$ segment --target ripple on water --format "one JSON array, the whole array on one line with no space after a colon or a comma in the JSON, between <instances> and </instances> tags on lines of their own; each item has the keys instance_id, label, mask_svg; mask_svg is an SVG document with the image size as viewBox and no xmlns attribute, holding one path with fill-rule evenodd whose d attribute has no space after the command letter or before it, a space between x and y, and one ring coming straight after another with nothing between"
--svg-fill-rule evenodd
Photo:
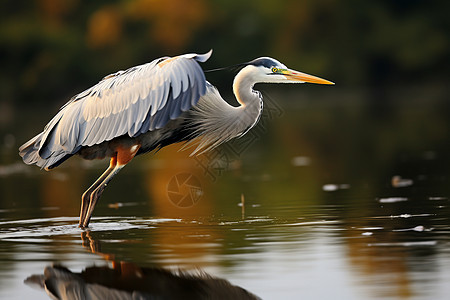
<instances>
[{"instance_id":1,"label":"ripple on water","mask_svg":"<svg viewBox=\"0 0 450 300\"><path fill-rule=\"evenodd\" d=\"M378 201L380 203L391 203L404 202L409 200L408 198L404 197L388 197L386 198L379 198Z\"/></svg>"},{"instance_id":2,"label":"ripple on water","mask_svg":"<svg viewBox=\"0 0 450 300\"><path fill-rule=\"evenodd\" d=\"M427 241L416 241L404 242L400 242L382 243L384 242L376 243L369 243L368 246L371 247L377 246L380 247L399 247L397 246L403 247L407 247L426 246L433 246L437 245L438 241L436 240L429 240Z\"/></svg>"},{"instance_id":3,"label":"ripple on water","mask_svg":"<svg viewBox=\"0 0 450 300\"><path fill-rule=\"evenodd\" d=\"M16 241L27 242L31 241L36 242L44 237L48 237L62 235L79 235L83 230L78 227L78 218L74 217L59 217L55 218L43 218L7 221L0 222L0 239L4 241ZM88 230L92 232L113 231L121 231L133 229L143 229L154 228L154 224L173 222L181 222L181 219L149 219L131 220L124 217L98 217L93 219Z\"/></svg>"}]
</instances>

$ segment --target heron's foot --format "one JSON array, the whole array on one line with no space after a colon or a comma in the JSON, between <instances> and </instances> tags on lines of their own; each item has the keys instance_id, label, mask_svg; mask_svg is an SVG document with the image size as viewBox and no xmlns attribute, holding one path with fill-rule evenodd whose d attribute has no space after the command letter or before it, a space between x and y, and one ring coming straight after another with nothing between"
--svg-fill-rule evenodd
<instances>
[{"instance_id":1,"label":"heron's foot","mask_svg":"<svg viewBox=\"0 0 450 300\"><path fill-rule=\"evenodd\" d=\"M82 229L88 229L89 228L87 224L86 225L82 224L84 223L80 221L78 225L79 228Z\"/></svg>"},{"instance_id":2,"label":"heron's foot","mask_svg":"<svg viewBox=\"0 0 450 300\"><path fill-rule=\"evenodd\" d=\"M90 197L89 205L83 220L80 220L80 228L87 228L89 223L96 204L98 200L102 194L107 184L104 183L99 186L93 191L91 192L89 197Z\"/></svg>"}]
</instances>

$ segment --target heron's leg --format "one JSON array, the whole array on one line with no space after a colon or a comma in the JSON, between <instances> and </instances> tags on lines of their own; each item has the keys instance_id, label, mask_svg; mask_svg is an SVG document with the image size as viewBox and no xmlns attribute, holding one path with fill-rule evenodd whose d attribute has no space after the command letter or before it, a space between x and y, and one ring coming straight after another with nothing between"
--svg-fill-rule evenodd
<instances>
[{"instance_id":1,"label":"heron's leg","mask_svg":"<svg viewBox=\"0 0 450 300\"><path fill-rule=\"evenodd\" d=\"M84 217L81 227L87 227L89 223L94 209L97 202L107 185L113 178L136 154L140 147L140 145L134 145L128 148L117 148L116 163L114 167L100 183L96 186L90 194L90 199L89 204L86 215Z\"/></svg>"},{"instance_id":2,"label":"heron's leg","mask_svg":"<svg viewBox=\"0 0 450 300\"><path fill-rule=\"evenodd\" d=\"M80 214L79 227L83 227L83 221L85 218L86 214L88 210L90 199L91 194L105 179L113 170L117 163L117 159L115 155L114 157L111 158L109 167L108 168L87 190L83 193L82 198Z\"/></svg>"}]
</instances>

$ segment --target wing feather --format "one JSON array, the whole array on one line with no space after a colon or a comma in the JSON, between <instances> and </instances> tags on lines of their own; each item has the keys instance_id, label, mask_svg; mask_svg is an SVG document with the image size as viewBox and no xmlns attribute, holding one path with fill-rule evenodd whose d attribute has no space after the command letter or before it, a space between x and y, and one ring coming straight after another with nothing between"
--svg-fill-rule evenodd
<instances>
[{"instance_id":1,"label":"wing feather","mask_svg":"<svg viewBox=\"0 0 450 300\"><path fill-rule=\"evenodd\" d=\"M58 163L50 157L63 157L74 153L84 146L91 146L127 134L132 137L150 131L164 127L169 120L178 118L182 112L188 110L197 103L199 99L206 91L206 80L203 72L198 63L206 61L212 53L202 55L194 54L187 54L172 58L164 58L155 60L149 63L112 74L105 77L97 84L91 88L80 93L63 106L56 116L52 119L41 134L40 139L36 139L34 148L38 149L39 156L48 161L39 160L40 167L51 167L47 162Z\"/></svg>"}]
</instances>

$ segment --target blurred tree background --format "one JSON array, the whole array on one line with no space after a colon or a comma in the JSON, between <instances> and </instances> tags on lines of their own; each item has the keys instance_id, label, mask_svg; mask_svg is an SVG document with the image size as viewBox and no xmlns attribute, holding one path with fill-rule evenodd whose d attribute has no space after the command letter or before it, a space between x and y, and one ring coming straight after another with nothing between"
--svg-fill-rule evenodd
<instances>
[{"instance_id":1,"label":"blurred tree background","mask_svg":"<svg viewBox=\"0 0 450 300\"><path fill-rule=\"evenodd\" d=\"M5 0L0 2L0 58L1 62L0 81L0 133L17 132L16 122L29 122L35 125L48 121L62 104L75 94L92 85L107 74L136 65L148 62L160 56L171 56L189 52L202 53L214 48L214 54L204 67L213 68L235 64L261 56L275 57L291 67L335 81L340 89L368 89L373 101L384 101L383 90L391 87L425 85L443 87L448 85L450 65L450 32L450 1L429 1L403 0L391 1L323 0L281 1L259 0L246 1L224 0L127 0L107 1L51 0L19 1ZM47 110L38 116L33 112Z\"/></svg>"}]
</instances>

